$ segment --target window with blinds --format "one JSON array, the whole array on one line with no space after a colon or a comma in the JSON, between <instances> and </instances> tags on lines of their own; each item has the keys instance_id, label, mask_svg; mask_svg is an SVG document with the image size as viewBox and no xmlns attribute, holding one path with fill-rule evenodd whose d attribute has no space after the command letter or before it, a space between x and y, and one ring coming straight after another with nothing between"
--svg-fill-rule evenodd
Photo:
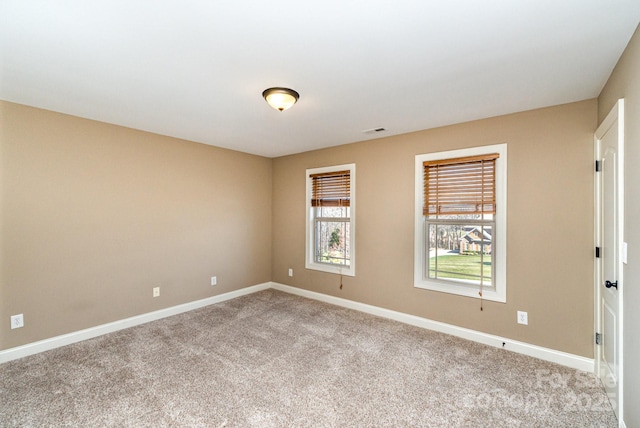
<instances>
[{"instance_id":1,"label":"window with blinds","mask_svg":"<svg viewBox=\"0 0 640 428\"><path fill-rule=\"evenodd\" d=\"M505 282L506 275L504 251L506 246L506 144L421 155L416 156L416 246L415 283L418 287L499 301L506 301Z\"/></svg>"},{"instance_id":2,"label":"window with blinds","mask_svg":"<svg viewBox=\"0 0 640 428\"><path fill-rule=\"evenodd\" d=\"M307 223L306 268L353 276L355 271L354 242L354 224L355 194L354 190L355 164L349 164L340 166L319 168L307 170L307 205L309 214Z\"/></svg>"},{"instance_id":3,"label":"window with blinds","mask_svg":"<svg viewBox=\"0 0 640 428\"><path fill-rule=\"evenodd\" d=\"M486 155L428 161L423 162L424 172L424 215L431 217L454 215L474 215L495 214L496 201L495 184L495 163L500 154L490 154Z\"/></svg>"},{"instance_id":4,"label":"window with blinds","mask_svg":"<svg viewBox=\"0 0 640 428\"><path fill-rule=\"evenodd\" d=\"M314 174L310 175L312 183L312 191L311 206L316 207L348 207L350 204L350 193L351 183L349 170Z\"/></svg>"}]
</instances>

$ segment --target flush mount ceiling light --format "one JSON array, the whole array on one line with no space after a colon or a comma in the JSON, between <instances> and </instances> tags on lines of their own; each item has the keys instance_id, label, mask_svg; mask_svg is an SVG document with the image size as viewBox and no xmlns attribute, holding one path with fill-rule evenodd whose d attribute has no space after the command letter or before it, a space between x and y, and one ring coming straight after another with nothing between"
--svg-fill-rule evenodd
<instances>
[{"instance_id":1,"label":"flush mount ceiling light","mask_svg":"<svg viewBox=\"0 0 640 428\"><path fill-rule=\"evenodd\" d=\"M262 95L267 102L272 107L277 110L282 111L286 110L295 104L299 98L299 93L291 89L279 87L273 87L263 91Z\"/></svg>"}]
</instances>

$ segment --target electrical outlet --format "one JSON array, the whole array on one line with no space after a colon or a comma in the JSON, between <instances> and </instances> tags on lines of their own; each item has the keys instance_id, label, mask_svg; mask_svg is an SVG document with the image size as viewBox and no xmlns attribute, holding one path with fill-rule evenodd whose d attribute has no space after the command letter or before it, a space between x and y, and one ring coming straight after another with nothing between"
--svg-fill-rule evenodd
<instances>
[{"instance_id":1,"label":"electrical outlet","mask_svg":"<svg viewBox=\"0 0 640 428\"><path fill-rule=\"evenodd\" d=\"M528 325L528 313L523 311L517 311L517 321L519 324Z\"/></svg>"},{"instance_id":2,"label":"electrical outlet","mask_svg":"<svg viewBox=\"0 0 640 428\"><path fill-rule=\"evenodd\" d=\"M24 321L23 314L19 314L17 315L11 316L11 329L15 329L24 327Z\"/></svg>"},{"instance_id":3,"label":"electrical outlet","mask_svg":"<svg viewBox=\"0 0 640 428\"><path fill-rule=\"evenodd\" d=\"M217 278L216 276L212 276L211 279L211 286L213 286L217 285Z\"/></svg>"},{"instance_id":4,"label":"electrical outlet","mask_svg":"<svg viewBox=\"0 0 640 428\"><path fill-rule=\"evenodd\" d=\"M289 277L293 277L293 270L294 269L290 268L288 270L288 275Z\"/></svg>"},{"instance_id":5,"label":"electrical outlet","mask_svg":"<svg viewBox=\"0 0 640 428\"><path fill-rule=\"evenodd\" d=\"M154 287L153 290L153 297L159 297L160 295L160 287Z\"/></svg>"}]
</instances>

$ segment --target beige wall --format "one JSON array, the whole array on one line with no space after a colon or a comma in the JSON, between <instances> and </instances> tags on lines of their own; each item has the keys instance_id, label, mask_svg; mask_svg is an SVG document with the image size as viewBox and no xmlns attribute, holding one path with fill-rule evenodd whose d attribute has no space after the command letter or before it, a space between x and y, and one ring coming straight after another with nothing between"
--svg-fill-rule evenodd
<instances>
[{"instance_id":1,"label":"beige wall","mask_svg":"<svg viewBox=\"0 0 640 428\"><path fill-rule=\"evenodd\" d=\"M4 102L0 102L1 216L0 350L268 281L271 277L271 159L259 157ZM9 315L24 313L25 328L9 330ZM161 286L161 297L152 298L152 289ZM210 278L217 274L218 286L210 287Z\"/></svg>"},{"instance_id":2,"label":"beige wall","mask_svg":"<svg viewBox=\"0 0 640 428\"><path fill-rule=\"evenodd\" d=\"M640 427L640 408L637 404L640 394L640 304L640 170L638 161L640 157L640 28L639 26L598 99L598 109L599 123L603 120L619 98L625 98L625 240L628 244L628 263L624 268L624 328L625 332L624 347L624 420L627 427Z\"/></svg>"},{"instance_id":3,"label":"beige wall","mask_svg":"<svg viewBox=\"0 0 640 428\"><path fill-rule=\"evenodd\" d=\"M273 159L273 281L382 307L587 357L593 357L593 134L597 122L596 100L576 103L321 150ZM508 143L508 170L507 303L485 302L481 313L479 300L413 288L414 208L414 156L418 154L500 143ZM352 162L356 164L356 192L357 196L356 239L357 269L356 278L344 277L344 288L339 290L339 276L305 269L305 169ZM528 311L529 326L516 324L516 310ZM287 277L287 268L294 268L294 278Z\"/></svg>"},{"instance_id":4,"label":"beige wall","mask_svg":"<svg viewBox=\"0 0 640 428\"><path fill-rule=\"evenodd\" d=\"M1 320L19 312L25 315L25 329L9 330L8 322L0 325L0 350L271 280L585 356L592 357L593 294L592 205L592 137L596 122L596 101L592 100L273 159L254 156L4 102L2 107L0 192L2 235ZM414 155L423 153L508 142L509 158L508 281L507 304L485 302L481 313L478 300L413 288L413 257ZM345 277L342 291L337 276L304 269L305 169L353 162L357 164L357 277ZM529 311L529 326L516 325L516 310ZM151 299L151 288L161 286L161 298ZM208 286L211 275L218 275L219 286ZM287 277L287 268L295 268L295 277Z\"/></svg>"}]
</instances>

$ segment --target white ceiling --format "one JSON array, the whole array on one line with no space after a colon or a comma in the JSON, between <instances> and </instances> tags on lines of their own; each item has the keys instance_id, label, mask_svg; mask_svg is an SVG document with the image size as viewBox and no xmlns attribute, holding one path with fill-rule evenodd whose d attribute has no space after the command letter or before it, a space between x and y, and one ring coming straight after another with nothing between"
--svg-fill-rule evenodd
<instances>
[{"instance_id":1,"label":"white ceiling","mask_svg":"<svg viewBox=\"0 0 640 428\"><path fill-rule=\"evenodd\" d=\"M48 0L0 0L0 99L227 148L272 157L597 97L640 20L639 0L340 0ZM289 110L281 113L269 107L261 97L262 90L272 86L288 86L300 92L300 101ZM388 131L368 135L361 131L381 126Z\"/></svg>"}]
</instances>

